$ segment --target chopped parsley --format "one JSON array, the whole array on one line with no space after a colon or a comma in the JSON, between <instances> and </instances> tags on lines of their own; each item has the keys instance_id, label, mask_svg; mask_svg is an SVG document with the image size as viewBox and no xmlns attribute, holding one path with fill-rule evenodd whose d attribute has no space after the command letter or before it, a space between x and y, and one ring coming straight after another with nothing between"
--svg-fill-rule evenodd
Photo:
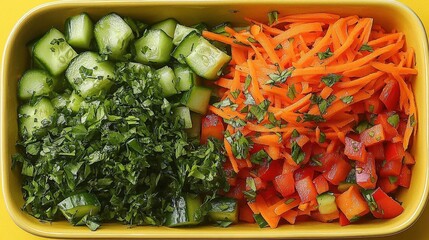
<instances>
[{"instance_id":1,"label":"chopped parsley","mask_svg":"<svg viewBox=\"0 0 429 240\"><path fill-rule=\"evenodd\" d=\"M360 47L359 51L364 51L373 52L374 51L372 47L366 44L364 44Z\"/></svg>"},{"instance_id":2,"label":"chopped parsley","mask_svg":"<svg viewBox=\"0 0 429 240\"><path fill-rule=\"evenodd\" d=\"M322 77L321 80L326 85L330 87L331 87L342 78L342 76L337 74L329 74L327 75Z\"/></svg>"},{"instance_id":3,"label":"chopped parsley","mask_svg":"<svg viewBox=\"0 0 429 240\"><path fill-rule=\"evenodd\" d=\"M323 60L332 56L333 55L333 51L332 53L329 47L328 47L325 52L318 52L317 55L320 60Z\"/></svg>"}]
</instances>

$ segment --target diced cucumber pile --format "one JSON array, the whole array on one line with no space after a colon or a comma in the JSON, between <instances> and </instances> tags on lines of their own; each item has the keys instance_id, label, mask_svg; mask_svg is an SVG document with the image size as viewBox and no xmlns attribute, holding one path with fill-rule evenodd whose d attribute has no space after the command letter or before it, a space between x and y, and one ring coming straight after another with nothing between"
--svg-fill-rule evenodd
<instances>
[{"instance_id":1,"label":"diced cucumber pile","mask_svg":"<svg viewBox=\"0 0 429 240\"><path fill-rule=\"evenodd\" d=\"M186 26L171 18L150 25L128 17L124 18L115 13L107 14L94 23L89 15L84 12L66 19L64 29L64 35L60 30L53 28L40 38L35 40L28 44L28 48L32 57L32 68L24 73L19 82L18 97L25 103L20 110L30 114L22 114L21 119L21 135L31 136L33 132L42 127L41 119L49 120L52 110L65 107L72 112L78 112L85 103L103 96L114 86L116 66L116 62L127 62L138 68L143 67L155 68L163 96L177 102L176 109L172 109L172 113L181 121L191 137L199 137L201 114L206 114L212 93L212 89L205 86L203 79L213 80L219 77L223 69L231 59L229 55L201 36L201 32L208 27L202 23L191 26ZM37 105L43 110L36 113L31 113ZM29 120L28 116L37 115L38 119ZM61 93L71 85L72 90ZM34 101L34 99L44 97L41 101ZM219 31L219 25L213 29Z\"/></svg>"}]
</instances>

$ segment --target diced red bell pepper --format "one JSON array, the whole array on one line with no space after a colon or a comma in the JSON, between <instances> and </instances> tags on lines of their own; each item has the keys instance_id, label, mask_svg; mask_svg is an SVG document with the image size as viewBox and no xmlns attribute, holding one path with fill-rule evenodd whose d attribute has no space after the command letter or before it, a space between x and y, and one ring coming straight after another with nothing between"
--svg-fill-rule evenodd
<instances>
[{"instance_id":1,"label":"diced red bell pepper","mask_svg":"<svg viewBox=\"0 0 429 240\"><path fill-rule=\"evenodd\" d=\"M385 157L387 161L396 161L401 162L405 155L405 151L401 142L395 143L388 142L387 144L386 142L385 153Z\"/></svg>"},{"instance_id":2,"label":"diced red bell pepper","mask_svg":"<svg viewBox=\"0 0 429 240\"><path fill-rule=\"evenodd\" d=\"M229 162L231 161L226 161L223 165L223 170L224 168L225 175L230 186L235 186L237 181L237 175L233 168L231 163Z\"/></svg>"},{"instance_id":3,"label":"diced red bell pepper","mask_svg":"<svg viewBox=\"0 0 429 240\"><path fill-rule=\"evenodd\" d=\"M371 212L376 218L388 219L393 218L399 215L403 212L404 208L396 201L386 194L381 188L377 188L372 194L372 196L377 205L377 209Z\"/></svg>"},{"instance_id":4,"label":"diced red bell pepper","mask_svg":"<svg viewBox=\"0 0 429 240\"><path fill-rule=\"evenodd\" d=\"M411 176L412 174L411 170L407 165L403 165L399 177L398 181L398 185L407 188L409 188L411 180Z\"/></svg>"},{"instance_id":5,"label":"diced red bell pepper","mask_svg":"<svg viewBox=\"0 0 429 240\"><path fill-rule=\"evenodd\" d=\"M296 191L297 191L302 203L310 202L312 200L316 199L317 195L317 191L310 177L306 177L306 178L300 180L295 183L295 185Z\"/></svg>"},{"instance_id":6,"label":"diced red bell pepper","mask_svg":"<svg viewBox=\"0 0 429 240\"><path fill-rule=\"evenodd\" d=\"M366 201L361 194L357 186L351 186L348 190L336 197L336 202L338 207L344 214L347 218L349 220L353 219L357 217L363 216L369 212L369 207Z\"/></svg>"},{"instance_id":7,"label":"diced red bell pepper","mask_svg":"<svg viewBox=\"0 0 429 240\"><path fill-rule=\"evenodd\" d=\"M267 181L272 181L277 175L281 174L283 167L283 161L278 160L274 160L270 162L271 163L266 162L262 165L260 167L258 170L258 175L262 180Z\"/></svg>"},{"instance_id":8,"label":"diced red bell pepper","mask_svg":"<svg viewBox=\"0 0 429 240\"><path fill-rule=\"evenodd\" d=\"M295 191L295 182L294 178L293 173L286 173L276 176L273 182L274 188L284 197L286 197L294 193Z\"/></svg>"},{"instance_id":9,"label":"diced red bell pepper","mask_svg":"<svg viewBox=\"0 0 429 240\"><path fill-rule=\"evenodd\" d=\"M404 158L403 163L407 165L413 165L415 164L415 160L413 156L408 152L406 150Z\"/></svg>"},{"instance_id":10,"label":"diced red bell pepper","mask_svg":"<svg viewBox=\"0 0 429 240\"><path fill-rule=\"evenodd\" d=\"M383 128L385 134L385 138L386 140L390 140L398 135L397 129L392 126L387 120L389 116L385 113L380 113L377 117L374 122L376 124L381 124Z\"/></svg>"},{"instance_id":11,"label":"diced red bell pepper","mask_svg":"<svg viewBox=\"0 0 429 240\"><path fill-rule=\"evenodd\" d=\"M346 226L350 224L350 222L344 214L344 212L343 214L340 210L339 217L339 222L340 226Z\"/></svg>"},{"instance_id":12,"label":"diced red bell pepper","mask_svg":"<svg viewBox=\"0 0 429 240\"><path fill-rule=\"evenodd\" d=\"M341 182L345 180L347 176L351 169L351 167L349 163L342 159L339 159L332 165L330 170L323 173L324 177L331 183L335 185L337 185Z\"/></svg>"},{"instance_id":13,"label":"diced red bell pepper","mask_svg":"<svg viewBox=\"0 0 429 240\"><path fill-rule=\"evenodd\" d=\"M277 197L278 192L277 191L274 187L268 187L265 189L260 191L258 194L259 195L263 196L263 198L267 200L267 201L272 198L275 197Z\"/></svg>"},{"instance_id":14,"label":"diced red bell pepper","mask_svg":"<svg viewBox=\"0 0 429 240\"><path fill-rule=\"evenodd\" d=\"M305 154L304 159L302 163L299 165L303 165L308 163L311 157L312 148L313 144L309 143L307 144L305 144L302 148L302 150L304 153Z\"/></svg>"},{"instance_id":15,"label":"diced red bell pepper","mask_svg":"<svg viewBox=\"0 0 429 240\"><path fill-rule=\"evenodd\" d=\"M379 171L380 176L384 177L393 176L399 176L402 167L402 163L397 161L384 161Z\"/></svg>"},{"instance_id":16,"label":"diced red bell pepper","mask_svg":"<svg viewBox=\"0 0 429 240\"><path fill-rule=\"evenodd\" d=\"M260 144L254 143L252 147L252 148L249 149L249 154L251 155L256 153L260 151L261 150L263 150L265 146Z\"/></svg>"},{"instance_id":17,"label":"diced red bell pepper","mask_svg":"<svg viewBox=\"0 0 429 240\"><path fill-rule=\"evenodd\" d=\"M355 166L356 174L356 183L360 186L365 189L373 189L376 187L376 183L378 178L376 172L375 160L372 154L368 152L367 156L367 160L366 163L358 162L356 162L356 168Z\"/></svg>"},{"instance_id":18,"label":"diced red bell pepper","mask_svg":"<svg viewBox=\"0 0 429 240\"><path fill-rule=\"evenodd\" d=\"M248 168L248 167L247 163L245 159L236 159L236 162L238 166L238 168L241 172L242 169Z\"/></svg>"},{"instance_id":19,"label":"diced red bell pepper","mask_svg":"<svg viewBox=\"0 0 429 240\"><path fill-rule=\"evenodd\" d=\"M400 136L404 136L406 128L407 128L407 121L405 121L401 120L399 123L397 130L397 131Z\"/></svg>"},{"instance_id":20,"label":"diced red bell pepper","mask_svg":"<svg viewBox=\"0 0 429 240\"><path fill-rule=\"evenodd\" d=\"M297 169L294 173L294 180L297 181L298 181L307 177L310 177L310 179L313 179L314 174L314 170L311 168L304 167L306 168L301 168Z\"/></svg>"},{"instance_id":21,"label":"diced red bell pepper","mask_svg":"<svg viewBox=\"0 0 429 240\"><path fill-rule=\"evenodd\" d=\"M384 160L385 158L384 150L384 146L383 143L379 143L368 147L367 150L369 152L371 152L375 159L376 160Z\"/></svg>"},{"instance_id":22,"label":"diced red bell pepper","mask_svg":"<svg viewBox=\"0 0 429 240\"><path fill-rule=\"evenodd\" d=\"M376 114L380 113L383 109L383 104L378 97L374 95L374 96L370 98L365 101L365 108L366 112L374 113Z\"/></svg>"},{"instance_id":23,"label":"diced red bell pepper","mask_svg":"<svg viewBox=\"0 0 429 240\"><path fill-rule=\"evenodd\" d=\"M393 182L387 177L382 177L384 178L380 178L377 182L377 184L384 192L389 193L393 192L394 191L398 188L398 181L394 182Z\"/></svg>"},{"instance_id":24,"label":"diced red bell pepper","mask_svg":"<svg viewBox=\"0 0 429 240\"><path fill-rule=\"evenodd\" d=\"M363 102L357 102L359 103L354 103L353 106L352 111L354 112L352 113L361 114L365 113L366 110L365 105Z\"/></svg>"},{"instance_id":25,"label":"diced red bell pepper","mask_svg":"<svg viewBox=\"0 0 429 240\"><path fill-rule=\"evenodd\" d=\"M283 165L282 174L288 173L292 173L293 174L296 169L297 171L298 167L299 169L300 167L296 165L292 165L287 162L289 161L284 161Z\"/></svg>"},{"instance_id":26,"label":"diced red bell pepper","mask_svg":"<svg viewBox=\"0 0 429 240\"><path fill-rule=\"evenodd\" d=\"M388 82L387 83L382 90L381 94L380 94L379 98L383 103L389 111L393 110L398 106L400 93L399 85L397 81L396 80L392 80Z\"/></svg>"},{"instance_id":27,"label":"diced red bell pepper","mask_svg":"<svg viewBox=\"0 0 429 240\"><path fill-rule=\"evenodd\" d=\"M355 133L351 132L347 134L347 138L348 137L354 140L359 142L360 140L360 134Z\"/></svg>"},{"instance_id":28,"label":"diced red bell pepper","mask_svg":"<svg viewBox=\"0 0 429 240\"><path fill-rule=\"evenodd\" d=\"M253 223L255 222L253 215L253 213L249 206L246 204L241 204L239 208L239 220L244 222Z\"/></svg>"},{"instance_id":29,"label":"diced red bell pepper","mask_svg":"<svg viewBox=\"0 0 429 240\"><path fill-rule=\"evenodd\" d=\"M314 164L311 164L314 162L310 162L310 164L315 171L322 172L329 171L334 163L339 159L342 158L338 155L340 154L333 152L335 153L324 153L320 155L321 156L317 158L317 160L319 163L318 165Z\"/></svg>"},{"instance_id":30,"label":"diced red bell pepper","mask_svg":"<svg viewBox=\"0 0 429 240\"><path fill-rule=\"evenodd\" d=\"M244 200L244 193L246 186L245 180L243 179L238 179L237 182L236 186L231 187L229 191L225 194L225 196L236 199L240 201L240 200Z\"/></svg>"},{"instance_id":31,"label":"diced red bell pepper","mask_svg":"<svg viewBox=\"0 0 429 240\"><path fill-rule=\"evenodd\" d=\"M324 193L325 192L329 191L329 184L323 175L322 174L313 179L313 182L316 188L317 193L320 194Z\"/></svg>"},{"instance_id":32,"label":"diced red bell pepper","mask_svg":"<svg viewBox=\"0 0 429 240\"><path fill-rule=\"evenodd\" d=\"M378 124L368 129L361 133L360 137L360 141L366 146L371 146L384 141L385 139L385 137L382 125L380 124Z\"/></svg>"},{"instance_id":33,"label":"diced red bell pepper","mask_svg":"<svg viewBox=\"0 0 429 240\"><path fill-rule=\"evenodd\" d=\"M365 162L367 153L363 143L356 141L348 137L346 137L345 140L345 145L344 154L350 159L362 162Z\"/></svg>"},{"instance_id":34,"label":"diced red bell pepper","mask_svg":"<svg viewBox=\"0 0 429 240\"><path fill-rule=\"evenodd\" d=\"M247 167L243 168L241 168L237 174L237 177L240 179L245 179L250 175L250 171L251 169Z\"/></svg>"},{"instance_id":35,"label":"diced red bell pepper","mask_svg":"<svg viewBox=\"0 0 429 240\"><path fill-rule=\"evenodd\" d=\"M222 118L214 114L208 114L203 117L202 121L202 125L200 142L203 144L207 143L208 138L211 137L216 138L220 140L223 140L224 136L224 127L223 123Z\"/></svg>"}]
</instances>

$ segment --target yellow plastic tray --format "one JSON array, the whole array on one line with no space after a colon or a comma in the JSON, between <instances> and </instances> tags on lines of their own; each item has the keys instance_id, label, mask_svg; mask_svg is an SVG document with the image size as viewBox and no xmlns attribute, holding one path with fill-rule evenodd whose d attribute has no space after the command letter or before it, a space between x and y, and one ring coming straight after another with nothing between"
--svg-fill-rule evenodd
<instances>
[{"instance_id":1,"label":"yellow plastic tray","mask_svg":"<svg viewBox=\"0 0 429 240\"><path fill-rule=\"evenodd\" d=\"M265 1L261 0L249 1L230 0L188 1L183 0L177 1L91 1L62 1L45 4L30 11L17 23L9 37L6 45L2 65L1 92L1 173L6 206L15 223L26 231L40 236L62 238L269 238L326 238L379 236L392 234L405 230L415 222L422 212L428 195L428 159L429 155L428 142L428 47L424 29L419 19L410 9L395 1L353 0L347 2L338 0L311 0L307 1L293 0L286 1L276 0ZM61 29L64 22L67 17L84 11L97 18L110 12L115 12L150 22L172 17L187 25L202 21L212 24L229 21L235 24L244 24L243 18L249 16L258 20L265 20L267 12L277 10L282 14L321 12L337 13L344 16L355 14L365 17L371 17L378 23L389 29L398 29L406 34L407 44L415 49L418 74L414 81L414 89L418 112L418 129L412 150L417 162L414 168L410 190L402 190L398 197L406 210L399 217L389 220L374 220L342 227L337 223L328 223L308 222L295 225L284 225L276 229L260 229L254 224L238 224L225 229L208 226L193 228L137 227L132 228L119 224L104 224L99 230L92 232L85 227L74 227L63 221L51 223L42 223L20 210L23 203L19 170L12 171L10 156L16 151L15 144L17 137L17 111L18 103L16 95L17 79L29 65L26 43L54 26Z\"/></svg>"}]
</instances>

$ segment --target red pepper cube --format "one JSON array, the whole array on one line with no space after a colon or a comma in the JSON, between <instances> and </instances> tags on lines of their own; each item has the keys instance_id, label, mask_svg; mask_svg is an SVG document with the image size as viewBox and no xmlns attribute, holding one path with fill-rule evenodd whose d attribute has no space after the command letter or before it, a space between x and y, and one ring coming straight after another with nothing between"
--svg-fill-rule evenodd
<instances>
[{"instance_id":1,"label":"red pepper cube","mask_svg":"<svg viewBox=\"0 0 429 240\"><path fill-rule=\"evenodd\" d=\"M344 214L344 212L343 214L340 210L339 215L339 222L340 226L346 226L350 224L350 222Z\"/></svg>"},{"instance_id":2,"label":"red pepper cube","mask_svg":"<svg viewBox=\"0 0 429 240\"><path fill-rule=\"evenodd\" d=\"M255 222L253 215L253 212L247 204L241 204L239 208L239 220L244 222L253 223Z\"/></svg>"},{"instance_id":3,"label":"red pepper cube","mask_svg":"<svg viewBox=\"0 0 429 240\"><path fill-rule=\"evenodd\" d=\"M283 167L283 161L277 160L272 160L270 163L266 162L262 165L260 167L258 170L258 175L262 180L267 181L272 181L276 176L281 174Z\"/></svg>"},{"instance_id":4,"label":"red pepper cube","mask_svg":"<svg viewBox=\"0 0 429 240\"><path fill-rule=\"evenodd\" d=\"M367 147L367 152L371 152L375 159L376 160L384 160L385 158L384 147L383 143L380 143Z\"/></svg>"},{"instance_id":5,"label":"red pepper cube","mask_svg":"<svg viewBox=\"0 0 429 240\"><path fill-rule=\"evenodd\" d=\"M399 85L397 81L395 80L390 80L384 87L379 97L380 100L385 106L389 111L394 110L398 105L400 93Z\"/></svg>"},{"instance_id":6,"label":"red pepper cube","mask_svg":"<svg viewBox=\"0 0 429 240\"><path fill-rule=\"evenodd\" d=\"M407 188L409 188L411 180L411 176L412 174L411 170L407 165L403 165L401 169L401 173L400 173L398 181L398 185Z\"/></svg>"},{"instance_id":7,"label":"red pepper cube","mask_svg":"<svg viewBox=\"0 0 429 240\"><path fill-rule=\"evenodd\" d=\"M276 176L273 182L274 188L284 197L286 197L294 193L295 191L295 182L294 178L293 173L287 173L283 174Z\"/></svg>"},{"instance_id":8,"label":"red pepper cube","mask_svg":"<svg viewBox=\"0 0 429 240\"><path fill-rule=\"evenodd\" d=\"M310 202L312 200L316 199L317 195L317 191L310 177L306 177L306 178L300 180L295 183L295 185L296 191L297 191L302 203Z\"/></svg>"},{"instance_id":9,"label":"red pepper cube","mask_svg":"<svg viewBox=\"0 0 429 240\"><path fill-rule=\"evenodd\" d=\"M396 161L401 162L405 155L405 150L404 150L402 142L393 143L389 142L386 144L385 151L385 157L387 161Z\"/></svg>"},{"instance_id":10,"label":"red pepper cube","mask_svg":"<svg viewBox=\"0 0 429 240\"><path fill-rule=\"evenodd\" d=\"M246 188L246 184L244 179L238 179L236 185L236 186L231 187L229 191L225 194L225 196L239 200L244 200L244 192Z\"/></svg>"},{"instance_id":11,"label":"red pepper cube","mask_svg":"<svg viewBox=\"0 0 429 240\"><path fill-rule=\"evenodd\" d=\"M389 193L393 192L394 191L398 188L398 181L392 181L392 178L389 179L388 177L381 177L377 182L377 184L384 192Z\"/></svg>"},{"instance_id":12,"label":"red pepper cube","mask_svg":"<svg viewBox=\"0 0 429 240\"><path fill-rule=\"evenodd\" d=\"M297 181L298 181L307 177L310 177L310 179L313 179L314 174L314 170L311 168L306 167L304 168L300 168L295 171L293 175L294 175L294 180Z\"/></svg>"},{"instance_id":13,"label":"red pepper cube","mask_svg":"<svg viewBox=\"0 0 429 240\"><path fill-rule=\"evenodd\" d=\"M368 152L367 157L367 161L364 163L360 162L356 162L356 168L355 166L356 174L356 183L360 186L365 189L373 189L376 187L376 183L378 178L376 172L375 160L372 154Z\"/></svg>"},{"instance_id":14,"label":"red pepper cube","mask_svg":"<svg viewBox=\"0 0 429 240\"><path fill-rule=\"evenodd\" d=\"M320 194L324 193L325 192L329 191L329 184L323 175L322 174L313 179L313 182L316 188L317 193Z\"/></svg>"},{"instance_id":15,"label":"red pepper cube","mask_svg":"<svg viewBox=\"0 0 429 240\"><path fill-rule=\"evenodd\" d=\"M385 113L382 113L378 115L374 122L376 124L381 124L383 128L385 134L385 138L386 140L390 140L398 135L398 132L396 128L395 128L387 121L389 116Z\"/></svg>"},{"instance_id":16,"label":"red pepper cube","mask_svg":"<svg viewBox=\"0 0 429 240\"><path fill-rule=\"evenodd\" d=\"M366 146L371 146L384 141L385 139L385 137L382 125L380 124L378 124L368 129L361 133L360 137L360 141Z\"/></svg>"},{"instance_id":17,"label":"red pepper cube","mask_svg":"<svg viewBox=\"0 0 429 240\"><path fill-rule=\"evenodd\" d=\"M379 171L380 176L384 177L393 176L399 176L402 167L402 163L397 161L384 161L381 165L381 167Z\"/></svg>"},{"instance_id":18,"label":"red pepper cube","mask_svg":"<svg viewBox=\"0 0 429 240\"><path fill-rule=\"evenodd\" d=\"M342 159L339 159L332 165L330 170L323 173L323 175L331 184L338 185L343 181L345 180L352 167L351 167L349 163Z\"/></svg>"},{"instance_id":19,"label":"red pepper cube","mask_svg":"<svg viewBox=\"0 0 429 240\"><path fill-rule=\"evenodd\" d=\"M214 114L208 114L203 117L202 122L201 135L200 142L203 144L207 143L208 138L211 137L221 140L223 140L224 135L223 130L224 132L224 127L223 123L222 118Z\"/></svg>"},{"instance_id":20,"label":"red pepper cube","mask_svg":"<svg viewBox=\"0 0 429 240\"><path fill-rule=\"evenodd\" d=\"M365 110L370 113L374 113L376 114L380 113L383 109L383 104L378 97L374 96L365 101Z\"/></svg>"},{"instance_id":21,"label":"red pepper cube","mask_svg":"<svg viewBox=\"0 0 429 240\"><path fill-rule=\"evenodd\" d=\"M357 217L363 216L370 212L369 207L365 199L364 199L357 186L351 186L348 190L336 197L336 202L338 207L344 214L347 218L349 220L354 219Z\"/></svg>"},{"instance_id":22,"label":"red pepper cube","mask_svg":"<svg viewBox=\"0 0 429 240\"><path fill-rule=\"evenodd\" d=\"M407 165L413 165L415 164L415 160L413 156L408 152L406 150L404 158L403 163Z\"/></svg>"},{"instance_id":23,"label":"red pepper cube","mask_svg":"<svg viewBox=\"0 0 429 240\"><path fill-rule=\"evenodd\" d=\"M346 137L345 140L345 145L344 154L350 159L362 162L365 162L367 153L364 145L363 144L363 143L356 141L348 137Z\"/></svg>"},{"instance_id":24,"label":"red pepper cube","mask_svg":"<svg viewBox=\"0 0 429 240\"><path fill-rule=\"evenodd\" d=\"M393 218L399 215L403 212L404 208L396 201L389 196L380 188L377 188L372 194L372 196L377 205L377 209L371 211L374 216L374 217L378 218L387 219Z\"/></svg>"}]
</instances>

